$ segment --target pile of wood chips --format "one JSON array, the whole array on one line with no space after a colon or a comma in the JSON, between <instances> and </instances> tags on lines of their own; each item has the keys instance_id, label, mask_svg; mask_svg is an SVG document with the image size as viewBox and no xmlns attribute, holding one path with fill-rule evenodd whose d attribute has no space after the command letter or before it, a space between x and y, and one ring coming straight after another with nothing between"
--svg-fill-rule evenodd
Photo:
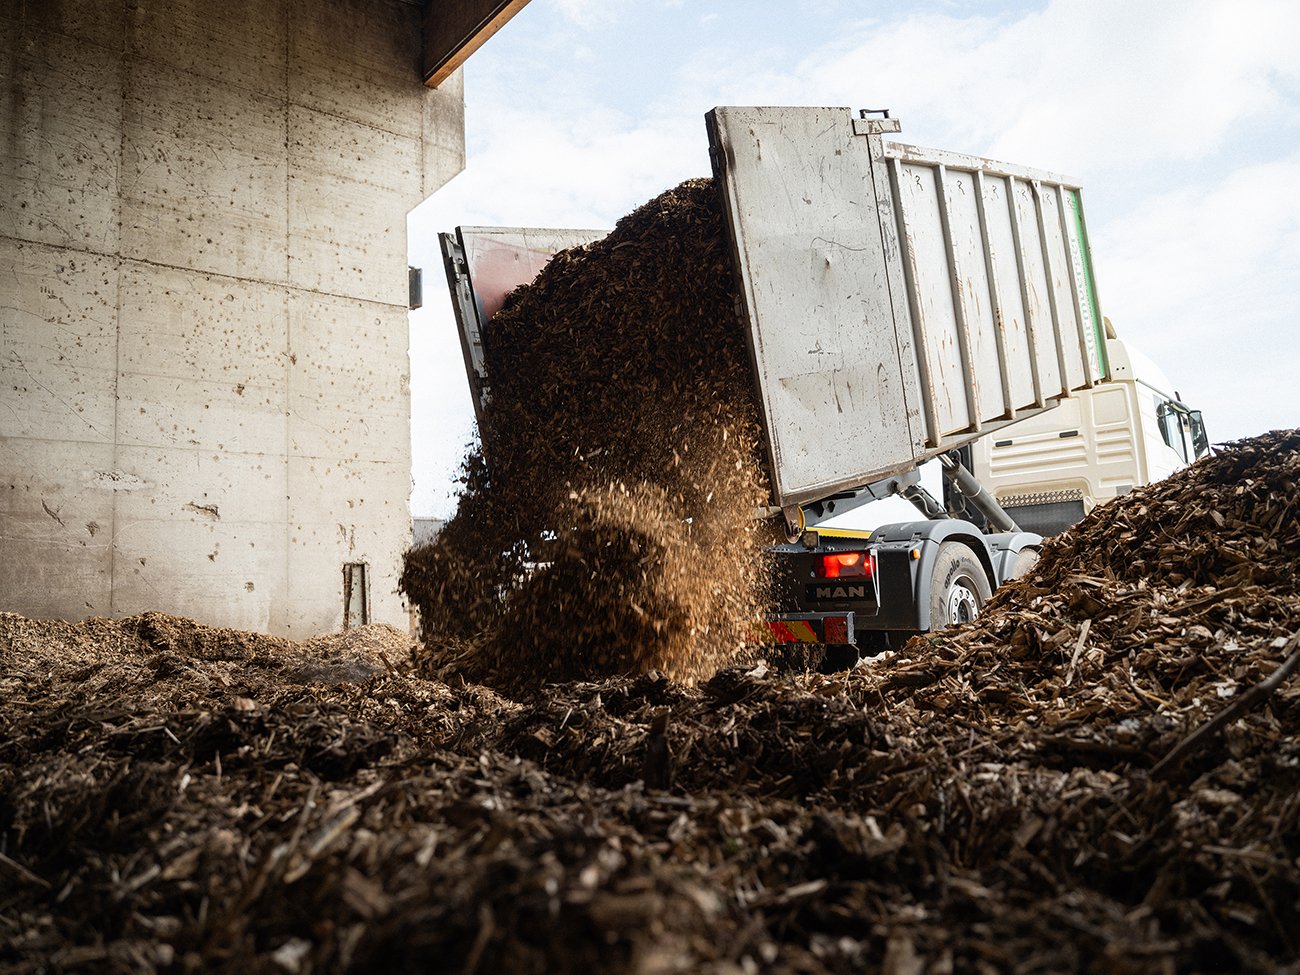
<instances>
[{"instance_id":1,"label":"pile of wood chips","mask_svg":"<svg viewBox=\"0 0 1300 975\"><path fill-rule=\"evenodd\" d=\"M1300 430L1235 443L1169 480L1108 504L1048 547L1033 574L1001 591L975 624L914 640L899 655L837 675L786 675L734 666L692 686L656 674L560 684L515 700L476 684L418 676L416 647L397 631L377 626L297 644L156 615L67 625L0 614L0 972L482 972L773 973L1300 972L1300 688L1294 678L1300 629Z\"/></svg>"},{"instance_id":2,"label":"pile of wood chips","mask_svg":"<svg viewBox=\"0 0 1300 975\"><path fill-rule=\"evenodd\" d=\"M773 535L753 514L768 498L755 399L718 194L712 180L693 180L663 194L624 218L606 239L556 255L532 284L514 292L483 334L489 390L479 449L467 458L460 507L434 543L407 555L402 590L421 613L428 673L459 674L514 693L554 680L661 672L679 679L704 678L737 657L768 601L764 548Z\"/></svg>"}]
</instances>

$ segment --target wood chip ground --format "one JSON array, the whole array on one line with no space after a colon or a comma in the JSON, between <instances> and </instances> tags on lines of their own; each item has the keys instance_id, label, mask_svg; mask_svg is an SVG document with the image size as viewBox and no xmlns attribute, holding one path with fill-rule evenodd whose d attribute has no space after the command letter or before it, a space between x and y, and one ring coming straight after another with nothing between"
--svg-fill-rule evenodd
<instances>
[{"instance_id":1,"label":"wood chip ground","mask_svg":"<svg viewBox=\"0 0 1300 975\"><path fill-rule=\"evenodd\" d=\"M477 685L417 676L418 648L398 631L376 626L300 644L155 615L71 624L0 616L0 972L183 972L504 971L535 972L1300 972L1300 689L1288 678L1157 775L1152 768L1294 656L1300 623L1296 505L1300 431L1240 442L1163 483L1112 503L1048 547L1035 573L1002 591L976 624L912 641L901 655L830 677L731 667L692 687L654 675L555 684L517 700Z\"/></svg>"}]
</instances>

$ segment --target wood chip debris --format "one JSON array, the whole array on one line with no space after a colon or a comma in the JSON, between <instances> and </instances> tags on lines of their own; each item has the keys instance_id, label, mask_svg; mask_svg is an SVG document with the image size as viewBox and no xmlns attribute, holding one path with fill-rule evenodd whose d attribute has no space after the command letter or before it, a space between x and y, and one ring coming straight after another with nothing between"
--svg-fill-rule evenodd
<instances>
[{"instance_id":1,"label":"wood chip debris","mask_svg":"<svg viewBox=\"0 0 1300 975\"><path fill-rule=\"evenodd\" d=\"M400 584L422 618L428 673L463 676L514 693L553 680L661 672L679 679L702 679L743 657L748 639L765 615L769 601L765 552L774 528L753 518L770 494L761 457L758 412L719 199L713 180L691 180L657 197L620 221L608 238L555 255L532 284L515 291L483 330L489 397L483 416L482 444L466 458L458 510L432 544L409 552Z\"/></svg>"},{"instance_id":2,"label":"wood chip debris","mask_svg":"<svg viewBox=\"0 0 1300 975\"><path fill-rule=\"evenodd\" d=\"M1300 689L1287 667L1300 629L1300 430L1242 440L1164 481L1108 503L1049 545L1029 575L999 591L978 621L913 640L889 659L828 675L729 665L733 635L724 630L698 670L676 655L692 642L655 639L648 657L598 614L561 626L542 617L551 596L524 595L519 620L538 620L547 637L495 627L484 601L463 628L430 595L421 643L382 626L297 643L156 614L68 623L0 614L0 972L434 972L977 973L1300 971ZM597 483L566 461L575 444L560 433L553 440L566 494L538 506L533 529L565 510L555 537L579 551L539 592L579 594L582 563L624 580L648 619L668 620L680 595L671 574L647 584L636 564L700 543L666 515L643 521L644 509L706 512L710 483L632 476ZM517 576L442 577L450 593L499 600ZM476 488L467 496L493 519L507 515ZM739 458L705 437L689 453ZM602 647L612 656L592 674L584 655ZM753 448L739 420L729 434ZM487 538L521 538L508 524ZM608 555L591 541L618 537Z\"/></svg>"},{"instance_id":3,"label":"wood chip debris","mask_svg":"<svg viewBox=\"0 0 1300 975\"><path fill-rule=\"evenodd\" d=\"M1291 504L1300 474L1300 430L1235 443L1167 481L1108 504L1049 546L1030 576L1002 590L975 623L914 640L891 660L828 676L732 666L693 686L656 674L554 684L516 701L476 684L419 675L423 650L396 630L372 627L300 644L156 615L72 624L0 615L0 972L343 971L1066 972L1300 971L1300 687L1281 680L1157 779L1150 770L1221 711L1280 670L1300 629L1300 533ZM1223 541L1257 555L1247 564L1217 554Z\"/></svg>"}]
</instances>

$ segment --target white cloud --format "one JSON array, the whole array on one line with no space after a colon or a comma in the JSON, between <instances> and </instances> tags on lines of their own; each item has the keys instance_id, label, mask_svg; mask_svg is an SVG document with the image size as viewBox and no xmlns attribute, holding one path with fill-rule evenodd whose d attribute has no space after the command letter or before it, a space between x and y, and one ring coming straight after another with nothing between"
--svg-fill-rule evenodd
<instances>
[{"instance_id":1,"label":"white cloud","mask_svg":"<svg viewBox=\"0 0 1300 975\"><path fill-rule=\"evenodd\" d=\"M865 23L792 64L772 61L770 51L722 58L709 51L694 60L686 75L690 88L717 87L734 103L791 103L894 108L910 131L920 131L953 146L1084 175L1156 161L1192 159L1222 147L1239 121L1296 109L1287 92L1300 78L1294 38L1300 37L1300 5L1286 0L1261 0L1134 3L1130 0L1060 0L1018 19L923 14Z\"/></svg>"},{"instance_id":2,"label":"white cloud","mask_svg":"<svg viewBox=\"0 0 1300 975\"><path fill-rule=\"evenodd\" d=\"M1280 161L1244 166L1215 185L1196 184L1179 186L1146 201L1095 235L1094 248L1106 254L1110 265L1107 289L1124 295L1125 303L1137 313L1152 318L1191 306L1216 305L1229 299L1235 308L1231 318L1266 314L1275 298L1275 289L1260 286L1292 281L1300 262L1300 156Z\"/></svg>"},{"instance_id":3,"label":"white cloud","mask_svg":"<svg viewBox=\"0 0 1300 975\"><path fill-rule=\"evenodd\" d=\"M676 120L629 120L608 112L587 111L578 117L504 110L494 113L485 148L474 156L473 165L440 196L438 207L483 215L479 218L507 224L581 226L608 224L632 205L664 189L676 178L708 174L707 143L703 143L703 123L691 134Z\"/></svg>"},{"instance_id":4,"label":"white cloud","mask_svg":"<svg viewBox=\"0 0 1300 975\"><path fill-rule=\"evenodd\" d=\"M616 21L628 4L628 0L547 0L575 25L585 29L591 29L608 26Z\"/></svg>"},{"instance_id":5,"label":"white cloud","mask_svg":"<svg viewBox=\"0 0 1300 975\"><path fill-rule=\"evenodd\" d=\"M1300 398L1294 377L1300 373L1300 214L1300 155L1283 160L1243 166L1216 183L1178 186L1148 200L1092 235L1103 307L1122 335L1131 337L1161 365L1189 402L1205 409L1212 435L1222 439L1254 435L1274 426L1300 426Z\"/></svg>"}]
</instances>

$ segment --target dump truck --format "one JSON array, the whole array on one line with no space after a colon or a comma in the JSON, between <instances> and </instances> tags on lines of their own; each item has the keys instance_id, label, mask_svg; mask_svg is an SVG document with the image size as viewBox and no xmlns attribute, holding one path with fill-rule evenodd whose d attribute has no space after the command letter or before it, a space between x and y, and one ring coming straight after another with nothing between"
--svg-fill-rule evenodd
<instances>
[{"instance_id":1,"label":"dump truck","mask_svg":"<svg viewBox=\"0 0 1300 975\"><path fill-rule=\"evenodd\" d=\"M879 648L901 637L972 618L999 584L1024 572L1036 557L1042 534L1021 529L960 462L961 449L1105 383L1111 374L1078 181L1050 172L885 139L902 130L890 112L839 108L719 107L705 116L713 171L722 198L765 443L772 503L762 514L783 518L788 542L775 547L780 611L769 621L771 641ZM440 239L476 412L481 420L487 389L481 332L509 291L532 280L553 253L603 237L604 231L461 226ZM890 495L905 497L918 508L917 516L858 532L819 528L820 524ZM947 486L939 498L925 488L919 471L928 460L941 464Z\"/></svg>"}]
</instances>

